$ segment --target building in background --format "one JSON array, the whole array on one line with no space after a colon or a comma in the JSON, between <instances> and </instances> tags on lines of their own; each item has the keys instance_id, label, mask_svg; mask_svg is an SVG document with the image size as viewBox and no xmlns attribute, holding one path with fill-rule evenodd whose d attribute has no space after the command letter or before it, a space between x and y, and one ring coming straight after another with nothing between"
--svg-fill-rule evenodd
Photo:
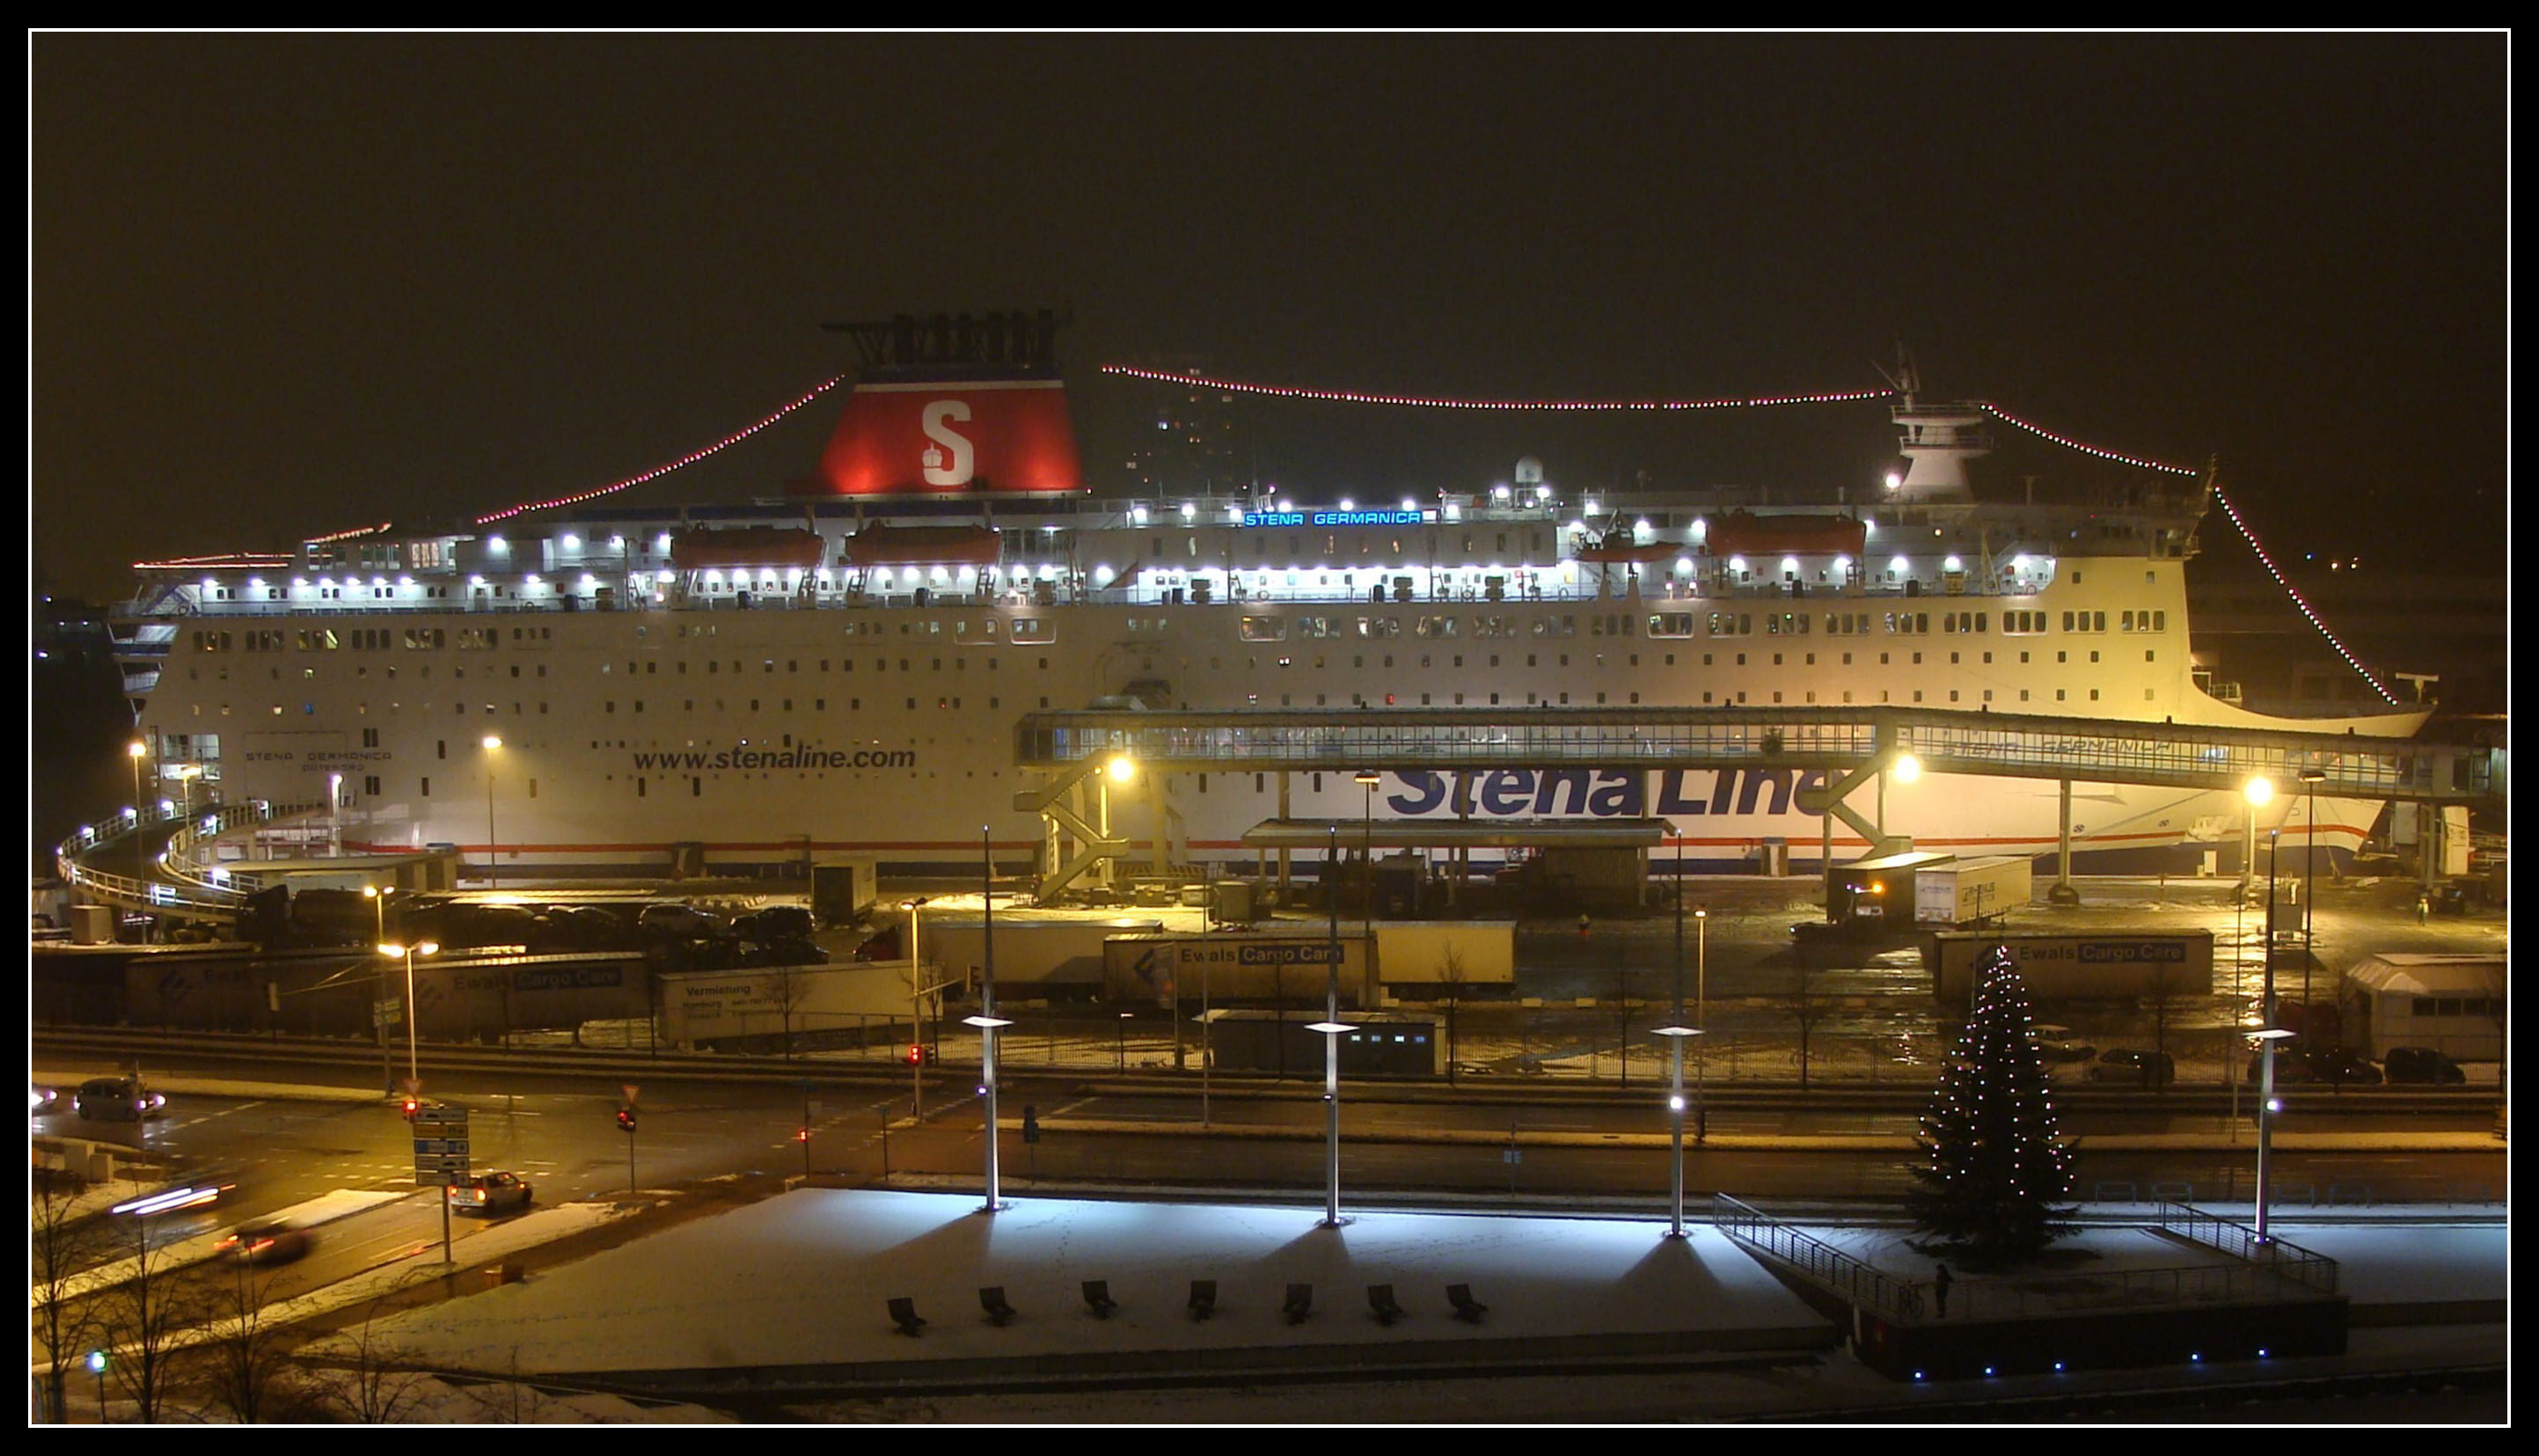
<instances>
[{"instance_id":1,"label":"building in background","mask_svg":"<svg viewBox=\"0 0 2539 1456\"><path fill-rule=\"evenodd\" d=\"M1144 391L1140 409L1129 429L1120 481L1122 489L1135 493L1224 494L1251 488L1257 471L1257 444L1247 401L1227 390L1200 385L1174 387L1157 384ZM1141 367L1181 374L1203 374L1205 364L1195 356L1153 356L1138 360Z\"/></svg>"}]
</instances>

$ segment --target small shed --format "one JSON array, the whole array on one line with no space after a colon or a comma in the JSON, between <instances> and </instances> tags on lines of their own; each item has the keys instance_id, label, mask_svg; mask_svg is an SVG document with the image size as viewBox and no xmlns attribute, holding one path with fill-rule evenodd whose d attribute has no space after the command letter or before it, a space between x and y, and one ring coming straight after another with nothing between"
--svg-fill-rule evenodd
<instances>
[{"instance_id":1,"label":"small shed","mask_svg":"<svg viewBox=\"0 0 2539 1456\"><path fill-rule=\"evenodd\" d=\"M2367 958L2345 971L2341 987L2347 1023L2353 1039L2376 1061L2395 1046L2429 1047L2460 1061L2497 1061L2501 1059L2505 1010L2506 957L2502 955L2383 953Z\"/></svg>"}]
</instances>

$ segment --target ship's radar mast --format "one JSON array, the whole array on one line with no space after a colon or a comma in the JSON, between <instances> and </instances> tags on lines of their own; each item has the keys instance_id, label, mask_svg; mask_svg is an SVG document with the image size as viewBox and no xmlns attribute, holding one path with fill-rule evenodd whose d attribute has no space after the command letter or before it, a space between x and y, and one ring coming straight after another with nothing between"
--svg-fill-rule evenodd
<instances>
[{"instance_id":1,"label":"ship's radar mast","mask_svg":"<svg viewBox=\"0 0 2539 1456\"><path fill-rule=\"evenodd\" d=\"M1916 503L1971 503L1972 496L1965 472L1965 462L1989 453L1993 443L1982 429L1986 416L1970 402L1924 406L1917 401L1918 376L1909 356L1901 353L1894 371L1880 370L1903 400L1890 411L1903 436L1899 450L1909 463L1902 477L1893 481L1888 498Z\"/></svg>"}]
</instances>

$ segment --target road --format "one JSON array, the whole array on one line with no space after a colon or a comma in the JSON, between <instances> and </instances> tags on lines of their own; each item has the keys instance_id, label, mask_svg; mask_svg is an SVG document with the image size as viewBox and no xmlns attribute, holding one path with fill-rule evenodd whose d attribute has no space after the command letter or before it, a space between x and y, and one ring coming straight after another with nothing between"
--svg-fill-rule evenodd
<instances>
[{"instance_id":1,"label":"road","mask_svg":"<svg viewBox=\"0 0 2539 1456\"><path fill-rule=\"evenodd\" d=\"M474 1165L517 1171L550 1203L742 1173L808 1171L869 1181L892 1174L975 1180L984 1165L976 1086L957 1069L931 1073L924 1122L909 1121L910 1087L891 1075L811 1088L658 1075L641 1082L633 1149L613 1120L624 1085L613 1073L566 1075L524 1070L445 1074L434 1080L445 1101L470 1107ZM1342 1086L1342 1182L1369 1195L1492 1194L1540 1204L1569 1197L1663 1198L1668 1182L1667 1118L1656 1096L1499 1087L1466 1093ZM1010 1077L1003 1090L1002 1170L1012 1179L1314 1192L1323 1181L1323 1109L1318 1095L1301 1086L1211 1089L1204 1128L1196 1087L1071 1075ZM103 1125L177 1167L219 1169L239 1187L219 1211L170 1221L165 1238L285 1209L337 1189L412 1190L411 1129L359 1072L247 1070L216 1057L197 1067L162 1057L163 1080L255 1075L337 1083L337 1101L179 1093L147 1125ZM1865 1106L1862 1091L1768 1095L1743 1088L1707 1117L1708 1140L1687 1147L1687 1187L1753 1198L1891 1197L1902 1192L1915 1110L1909 1093ZM2405 1134L2490 1132L2491 1098L2358 1089L2304 1092L2279 1126L2278 1196L2438 1202L2505 1187L2502 1145L2436 1152L2403 1146ZM2160 1196L2228 1203L2249 1198L2254 1143L2206 1093L2163 1108L2146 1094L2097 1092L2065 1100L2062 1124L2080 1143L2075 1192L2084 1197ZM310 1268L330 1269L339 1251L378 1260L439 1242L439 1213L426 1193L326 1233ZM2318 1131L2401 1144L2326 1150L2298 1145ZM101 1130L58 1113L34 1122L37 1137ZM1029 1106L1045 1130L1038 1145L1023 1144L1018 1122ZM2371 1111L2397 1099L2433 1111Z\"/></svg>"}]
</instances>

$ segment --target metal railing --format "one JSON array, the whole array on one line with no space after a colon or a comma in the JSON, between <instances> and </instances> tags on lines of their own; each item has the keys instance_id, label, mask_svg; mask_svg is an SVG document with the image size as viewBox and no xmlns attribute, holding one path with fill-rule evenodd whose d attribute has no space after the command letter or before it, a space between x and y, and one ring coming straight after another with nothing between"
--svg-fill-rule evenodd
<instances>
[{"instance_id":1,"label":"metal railing","mask_svg":"<svg viewBox=\"0 0 2539 1456\"><path fill-rule=\"evenodd\" d=\"M1713 1195L1712 1221L1731 1238L1784 1264L1819 1285L1892 1321L1918 1318L1923 1304L1916 1286L1879 1270L1728 1195Z\"/></svg>"},{"instance_id":2,"label":"metal railing","mask_svg":"<svg viewBox=\"0 0 2539 1456\"><path fill-rule=\"evenodd\" d=\"M2260 1241L2252 1228L2232 1222L2187 1205L2162 1202L2156 1210L2157 1226L2175 1237L2211 1248L2255 1267L2257 1271L2287 1279L2328 1295L2336 1292L2340 1281L2337 1261L2274 1237Z\"/></svg>"},{"instance_id":3,"label":"metal railing","mask_svg":"<svg viewBox=\"0 0 2539 1456\"><path fill-rule=\"evenodd\" d=\"M191 855L196 843L252 825L270 823L319 811L321 804L275 804L258 799L236 807L221 805L196 810L123 815L119 832L102 834L90 825L56 847L56 863L63 879L103 902L129 908L174 913L233 914L263 886L260 874L198 865ZM124 875L94 869L83 858L142 829L173 820L181 823L159 866L166 879Z\"/></svg>"},{"instance_id":4,"label":"metal railing","mask_svg":"<svg viewBox=\"0 0 2539 1456\"><path fill-rule=\"evenodd\" d=\"M2118 1271L2087 1275L2057 1275L2049 1281L1953 1279L1945 1304L1934 1282L1901 1280L1726 1195L1713 1195L1713 1220L1724 1233L1846 1300L1895 1323L1945 1318L1987 1320L2041 1316L2083 1309L2276 1302L2335 1293L2339 1277L2335 1261L2279 1240L2257 1243L2253 1231L2181 1204L2161 1204L2155 1227L2230 1258L2230 1264Z\"/></svg>"}]
</instances>

